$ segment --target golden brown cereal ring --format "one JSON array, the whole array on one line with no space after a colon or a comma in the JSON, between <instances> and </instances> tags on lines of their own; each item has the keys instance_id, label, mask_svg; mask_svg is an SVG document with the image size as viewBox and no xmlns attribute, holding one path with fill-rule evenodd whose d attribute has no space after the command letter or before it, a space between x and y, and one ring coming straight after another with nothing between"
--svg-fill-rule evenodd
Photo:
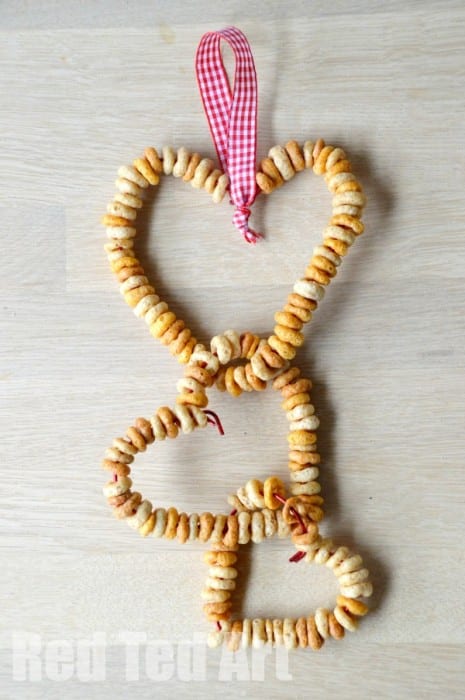
<instances>
[{"instance_id":1,"label":"golden brown cereal ring","mask_svg":"<svg viewBox=\"0 0 465 700\"><path fill-rule=\"evenodd\" d=\"M339 595L337 598L337 605L347 610L350 614L358 616L362 616L366 615L369 611L368 606L362 602L358 600Z\"/></svg>"},{"instance_id":2,"label":"golden brown cereal ring","mask_svg":"<svg viewBox=\"0 0 465 700\"><path fill-rule=\"evenodd\" d=\"M283 498L285 497L285 488L282 480L275 476L267 478L264 483L264 493L265 507L271 510L275 510L281 507L282 503L275 497L275 493L279 495Z\"/></svg>"},{"instance_id":3,"label":"golden brown cereal ring","mask_svg":"<svg viewBox=\"0 0 465 700\"><path fill-rule=\"evenodd\" d=\"M319 650L323 645L324 641L318 632L316 625L314 616L309 616L307 619L307 625L308 643L310 647L314 650Z\"/></svg>"},{"instance_id":4,"label":"golden brown cereal ring","mask_svg":"<svg viewBox=\"0 0 465 700\"><path fill-rule=\"evenodd\" d=\"M176 508L170 507L167 511L167 522L165 531L164 536L168 539L174 539L176 536L176 532L178 521L178 513Z\"/></svg>"}]
</instances>

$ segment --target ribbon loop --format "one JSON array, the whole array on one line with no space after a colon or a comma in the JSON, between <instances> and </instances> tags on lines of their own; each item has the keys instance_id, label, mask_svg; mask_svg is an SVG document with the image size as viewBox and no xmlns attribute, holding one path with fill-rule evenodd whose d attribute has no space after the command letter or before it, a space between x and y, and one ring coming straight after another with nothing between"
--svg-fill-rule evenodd
<instances>
[{"instance_id":1,"label":"ribbon loop","mask_svg":"<svg viewBox=\"0 0 465 700\"><path fill-rule=\"evenodd\" d=\"M229 27L223 30L204 34L199 43L195 61L198 86L212 137L220 164L229 177L230 201L236 208L232 221L248 242L255 243L262 236L249 227L250 208L257 194L256 179L257 85L255 67L250 46L244 34L236 27ZM233 50L235 58L235 68L234 87L232 92L223 62L220 45L221 39L225 40Z\"/></svg>"}]
</instances>

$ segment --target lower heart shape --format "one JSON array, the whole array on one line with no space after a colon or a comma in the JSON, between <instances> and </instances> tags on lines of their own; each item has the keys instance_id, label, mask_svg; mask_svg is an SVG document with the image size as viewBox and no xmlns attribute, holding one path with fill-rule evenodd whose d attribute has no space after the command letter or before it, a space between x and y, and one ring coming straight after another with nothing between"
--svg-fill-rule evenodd
<instances>
[{"instance_id":1,"label":"lower heart shape","mask_svg":"<svg viewBox=\"0 0 465 700\"><path fill-rule=\"evenodd\" d=\"M368 613L369 607L358 598L370 597L373 590L368 571L363 565L361 556L351 551L348 547L335 545L332 540L318 535L312 543L296 545L304 553L306 562L324 565L331 569L337 578L340 588L335 607L331 610L321 607L306 617L277 619L231 619L232 602L231 597L236 585L238 572L235 566L237 559L236 548L221 549L220 545L205 553L204 559L209 566L208 576L201 596L205 602L204 609L208 619L216 621L218 627L208 635L208 645L214 648L226 642L231 651L249 647L259 648L266 644L274 646L284 645L287 649L302 648L320 649L327 639L342 639L346 630L355 631L358 625L358 619ZM251 520L261 511L253 511L247 514Z\"/></svg>"}]
</instances>

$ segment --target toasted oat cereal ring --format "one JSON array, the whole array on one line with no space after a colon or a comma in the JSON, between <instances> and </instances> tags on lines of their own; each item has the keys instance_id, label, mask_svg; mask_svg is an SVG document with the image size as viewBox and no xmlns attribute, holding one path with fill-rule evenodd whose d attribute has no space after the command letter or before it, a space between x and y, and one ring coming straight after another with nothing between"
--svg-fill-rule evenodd
<instances>
[{"instance_id":1,"label":"toasted oat cereal ring","mask_svg":"<svg viewBox=\"0 0 465 700\"><path fill-rule=\"evenodd\" d=\"M308 646L308 642L307 623L306 619L301 617L296 622L295 628L298 642L298 646L302 648L306 648Z\"/></svg>"},{"instance_id":2,"label":"toasted oat cereal ring","mask_svg":"<svg viewBox=\"0 0 465 700\"><path fill-rule=\"evenodd\" d=\"M278 145L270 149L268 156L272 159L278 170L282 178L286 181L291 179L295 174L295 170L293 166L290 158L287 152L283 147Z\"/></svg>"},{"instance_id":3,"label":"toasted oat cereal ring","mask_svg":"<svg viewBox=\"0 0 465 700\"><path fill-rule=\"evenodd\" d=\"M135 511L133 511L131 516L127 518L126 523L133 529L137 530L147 521L150 516L152 512L152 505L150 501L146 500L142 500Z\"/></svg>"},{"instance_id":4,"label":"toasted oat cereal ring","mask_svg":"<svg viewBox=\"0 0 465 700\"><path fill-rule=\"evenodd\" d=\"M193 153L190 158L186 171L182 178L186 182L190 182L194 178L197 168L200 164L202 160L201 155L197 153Z\"/></svg>"},{"instance_id":5,"label":"toasted oat cereal ring","mask_svg":"<svg viewBox=\"0 0 465 700\"><path fill-rule=\"evenodd\" d=\"M111 471L119 477L122 476L128 476L131 470L127 464L120 462L116 462L112 460L105 459L101 461L104 469Z\"/></svg>"},{"instance_id":6,"label":"toasted oat cereal ring","mask_svg":"<svg viewBox=\"0 0 465 700\"><path fill-rule=\"evenodd\" d=\"M358 625L358 622L356 618L352 617L345 609L338 605L337 604L334 610L334 615L336 619L343 628L349 631L355 631Z\"/></svg>"},{"instance_id":7,"label":"toasted oat cereal ring","mask_svg":"<svg viewBox=\"0 0 465 700\"><path fill-rule=\"evenodd\" d=\"M139 432L144 438L147 443L153 443L154 438L150 421L142 417L138 417L135 421L135 426Z\"/></svg>"},{"instance_id":8,"label":"toasted oat cereal ring","mask_svg":"<svg viewBox=\"0 0 465 700\"><path fill-rule=\"evenodd\" d=\"M287 342L282 340L276 335L271 335L268 340L269 345L280 354L283 359L287 360L291 360L295 357L296 351L294 346Z\"/></svg>"},{"instance_id":9,"label":"toasted oat cereal ring","mask_svg":"<svg viewBox=\"0 0 465 700\"><path fill-rule=\"evenodd\" d=\"M171 410L167 407L162 406L157 410L156 414L160 419L164 426L166 431L167 437L173 439L177 437L179 430L178 426L174 419L174 415Z\"/></svg>"},{"instance_id":10,"label":"toasted oat cereal ring","mask_svg":"<svg viewBox=\"0 0 465 700\"><path fill-rule=\"evenodd\" d=\"M100 222L104 225L108 227L131 227L132 221L120 216L115 215L106 213L102 218Z\"/></svg>"},{"instance_id":11,"label":"toasted oat cereal ring","mask_svg":"<svg viewBox=\"0 0 465 700\"><path fill-rule=\"evenodd\" d=\"M316 174L324 174L326 170L326 163L330 154L334 150L334 146L323 146L320 152L319 149L320 143L317 141L316 147L316 151L314 150L314 162L313 169ZM315 151L317 154L315 156Z\"/></svg>"},{"instance_id":12,"label":"toasted oat cereal ring","mask_svg":"<svg viewBox=\"0 0 465 700\"><path fill-rule=\"evenodd\" d=\"M236 568L232 566L225 567L223 566L211 565L208 571L208 575L211 577L215 577L223 579L233 579L237 578L238 573Z\"/></svg>"},{"instance_id":13,"label":"toasted oat cereal ring","mask_svg":"<svg viewBox=\"0 0 465 700\"><path fill-rule=\"evenodd\" d=\"M111 267L113 272L118 273L121 269L139 265L139 261L137 258L129 256L125 256L115 260L111 262Z\"/></svg>"},{"instance_id":14,"label":"toasted oat cereal ring","mask_svg":"<svg viewBox=\"0 0 465 700\"><path fill-rule=\"evenodd\" d=\"M275 510L281 507L282 503L276 498L275 494L277 494L283 498L285 498L285 488L282 480L275 476L267 478L263 484L264 492L264 497L265 507L271 510Z\"/></svg>"},{"instance_id":15,"label":"toasted oat cereal ring","mask_svg":"<svg viewBox=\"0 0 465 700\"><path fill-rule=\"evenodd\" d=\"M178 337L180 333L185 327L185 323L182 319L177 319L172 325L168 327L167 331L160 336L161 343L164 345L170 345Z\"/></svg>"},{"instance_id":16,"label":"toasted oat cereal ring","mask_svg":"<svg viewBox=\"0 0 465 700\"><path fill-rule=\"evenodd\" d=\"M312 317L312 311L299 307L297 307L291 304L285 304L283 308L283 312L287 312L296 317L303 323L306 323L310 321Z\"/></svg>"},{"instance_id":17,"label":"toasted oat cereal ring","mask_svg":"<svg viewBox=\"0 0 465 700\"><path fill-rule=\"evenodd\" d=\"M153 336L159 339L177 319L175 314L170 311L165 311L150 327L150 331Z\"/></svg>"},{"instance_id":18,"label":"toasted oat cereal ring","mask_svg":"<svg viewBox=\"0 0 465 700\"><path fill-rule=\"evenodd\" d=\"M226 389L230 395L235 397L239 396L242 392L242 390L235 380L234 373L235 367L231 366L227 368L224 376Z\"/></svg>"},{"instance_id":19,"label":"toasted oat cereal ring","mask_svg":"<svg viewBox=\"0 0 465 700\"><path fill-rule=\"evenodd\" d=\"M304 340L304 335L301 333L291 328L279 324L274 327L274 331L276 335L280 340L289 344L295 347L299 347L303 344Z\"/></svg>"},{"instance_id":20,"label":"toasted oat cereal ring","mask_svg":"<svg viewBox=\"0 0 465 700\"><path fill-rule=\"evenodd\" d=\"M306 546L316 542L318 538L318 529L316 523L309 523L305 526L307 527L307 531L302 533L296 532L292 533L292 540L296 547Z\"/></svg>"},{"instance_id":21,"label":"toasted oat cereal ring","mask_svg":"<svg viewBox=\"0 0 465 700\"><path fill-rule=\"evenodd\" d=\"M324 608L318 608L315 612L314 618L316 626L318 633L323 640L326 640L329 636L329 611Z\"/></svg>"},{"instance_id":22,"label":"toasted oat cereal ring","mask_svg":"<svg viewBox=\"0 0 465 700\"><path fill-rule=\"evenodd\" d=\"M208 400L206 396L203 392L193 392L189 393L182 393L176 398L176 402L181 405L187 405L196 406L202 408L208 405Z\"/></svg>"},{"instance_id":23,"label":"toasted oat cereal ring","mask_svg":"<svg viewBox=\"0 0 465 700\"><path fill-rule=\"evenodd\" d=\"M241 353L243 358L250 359L253 355L258 347L260 341L259 337L249 332L247 332L241 335Z\"/></svg>"},{"instance_id":24,"label":"toasted oat cereal ring","mask_svg":"<svg viewBox=\"0 0 465 700\"><path fill-rule=\"evenodd\" d=\"M198 537L201 542L206 542L209 538L213 529L214 521L214 517L211 513L205 512L200 515L200 524L199 533Z\"/></svg>"},{"instance_id":25,"label":"toasted oat cereal ring","mask_svg":"<svg viewBox=\"0 0 465 700\"><path fill-rule=\"evenodd\" d=\"M304 157L305 164L305 168L313 168L313 161L314 163L313 157L314 143L308 139L304 144L302 149Z\"/></svg>"},{"instance_id":26,"label":"toasted oat cereal ring","mask_svg":"<svg viewBox=\"0 0 465 700\"><path fill-rule=\"evenodd\" d=\"M293 292L289 294L288 293L287 302L298 308L308 311L314 311L317 307L317 302L313 299L307 298L296 292Z\"/></svg>"},{"instance_id":27,"label":"toasted oat cereal ring","mask_svg":"<svg viewBox=\"0 0 465 700\"><path fill-rule=\"evenodd\" d=\"M284 399L290 398L292 396L304 393L308 393L312 387L312 382L308 379L302 378L297 381L288 384L281 389L281 392Z\"/></svg>"},{"instance_id":28,"label":"toasted oat cereal ring","mask_svg":"<svg viewBox=\"0 0 465 700\"><path fill-rule=\"evenodd\" d=\"M324 272L331 277L335 276L337 272L337 268L334 263L325 256L319 255L314 255L312 258L312 267L315 267L321 271Z\"/></svg>"},{"instance_id":29,"label":"toasted oat cereal ring","mask_svg":"<svg viewBox=\"0 0 465 700\"><path fill-rule=\"evenodd\" d=\"M109 497L118 496L127 492L131 488L132 484L132 480L128 477L123 476L119 477L117 481L110 481L104 486L103 491L104 495L108 498Z\"/></svg>"},{"instance_id":30,"label":"toasted oat cereal ring","mask_svg":"<svg viewBox=\"0 0 465 700\"><path fill-rule=\"evenodd\" d=\"M140 174L152 185L157 185L159 182L159 177L158 173L153 170L148 160L142 158L138 158L133 161L133 165Z\"/></svg>"},{"instance_id":31,"label":"toasted oat cereal ring","mask_svg":"<svg viewBox=\"0 0 465 700\"><path fill-rule=\"evenodd\" d=\"M215 577L207 577L205 584L210 587L214 589L233 591L236 587L236 581L233 579L226 579Z\"/></svg>"},{"instance_id":32,"label":"toasted oat cereal ring","mask_svg":"<svg viewBox=\"0 0 465 700\"><path fill-rule=\"evenodd\" d=\"M288 436L288 441L292 446L297 445L303 446L306 445L313 445L316 441L316 433L305 430L297 430L289 433Z\"/></svg>"},{"instance_id":33,"label":"toasted oat cereal ring","mask_svg":"<svg viewBox=\"0 0 465 700\"><path fill-rule=\"evenodd\" d=\"M127 518L133 515L136 511L138 507L142 500L141 494L137 492L133 492L127 500L121 505L113 509L113 513L116 518L120 519Z\"/></svg>"},{"instance_id":34,"label":"toasted oat cereal ring","mask_svg":"<svg viewBox=\"0 0 465 700\"><path fill-rule=\"evenodd\" d=\"M128 194L139 198L142 194L142 190L137 184L132 181L125 178L120 177L116 179L115 184L119 192L119 193Z\"/></svg>"},{"instance_id":35,"label":"toasted oat cereal ring","mask_svg":"<svg viewBox=\"0 0 465 700\"><path fill-rule=\"evenodd\" d=\"M341 240L333 238L324 238L325 245L329 246L334 252L340 256L345 256L349 249L349 245Z\"/></svg>"},{"instance_id":36,"label":"toasted oat cereal ring","mask_svg":"<svg viewBox=\"0 0 465 700\"><path fill-rule=\"evenodd\" d=\"M207 588L204 588L201 593L201 597L209 603L220 603L228 601L231 597L231 593L230 591Z\"/></svg>"},{"instance_id":37,"label":"toasted oat cereal ring","mask_svg":"<svg viewBox=\"0 0 465 700\"><path fill-rule=\"evenodd\" d=\"M288 463L288 467L291 473L290 475L292 480L292 478L296 473L297 473L302 470L303 465L296 461L289 461ZM314 456L318 458L318 461L314 462L318 464L320 460L320 455L317 454L313 455L314 454L308 455L308 453L300 453L298 454L302 454L306 457L307 455L312 457Z\"/></svg>"},{"instance_id":38,"label":"toasted oat cereal ring","mask_svg":"<svg viewBox=\"0 0 465 700\"><path fill-rule=\"evenodd\" d=\"M304 515L306 511L305 504L303 497L292 496L292 497L287 498L286 502L283 507L282 515L284 520L291 525L295 523L299 522L296 512L300 515Z\"/></svg>"},{"instance_id":39,"label":"toasted oat cereal ring","mask_svg":"<svg viewBox=\"0 0 465 700\"><path fill-rule=\"evenodd\" d=\"M231 651L236 651L240 648L241 644L242 637L243 631L243 624L241 620L237 620L232 623L228 643L228 649Z\"/></svg>"},{"instance_id":40,"label":"toasted oat cereal ring","mask_svg":"<svg viewBox=\"0 0 465 700\"><path fill-rule=\"evenodd\" d=\"M257 176L257 183L261 191L265 194L271 194L277 186L270 177L262 172L258 172L256 178Z\"/></svg>"},{"instance_id":41,"label":"toasted oat cereal ring","mask_svg":"<svg viewBox=\"0 0 465 700\"><path fill-rule=\"evenodd\" d=\"M256 391L263 391L266 387L266 382L258 378L253 372L250 364L245 365L245 372L246 378L252 388Z\"/></svg>"},{"instance_id":42,"label":"toasted oat cereal ring","mask_svg":"<svg viewBox=\"0 0 465 700\"><path fill-rule=\"evenodd\" d=\"M163 536L166 528L167 518L167 514L166 510L162 508L159 508L154 511L155 517L155 524L153 532L153 537L159 538Z\"/></svg>"},{"instance_id":43,"label":"toasted oat cereal ring","mask_svg":"<svg viewBox=\"0 0 465 700\"><path fill-rule=\"evenodd\" d=\"M302 320L291 313L285 311L275 312L274 318L278 324L298 331L302 328L303 324Z\"/></svg>"},{"instance_id":44,"label":"toasted oat cereal ring","mask_svg":"<svg viewBox=\"0 0 465 700\"><path fill-rule=\"evenodd\" d=\"M358 600L340 595L337 598L337 605L344 609L349 613L356 616L365 616L369 611L368 606L362 602Z\"/></svg>"},{"instance_id":45,"label":"toasted oat cereal ring","mask_svg":"<svg viewBox=\"0 0 465 700\"><path fill-rule=\"evenodd\" d=\"M224 567L231 566L237 561L237 554L232 552L220 551L211 552L213 551L208 551L204 553L204 560L207 564L212 565L216 565Z\"/></svg>"},{"instance_id":46,"label":"toasted oat cereal ring","mask_svg":"<svg viewBox=\"0 0 465 700\"><path fill-rule=\"evenodd\" d=\"M126 502L130 496L128 493L124 493L117 496L107 497L107 502L110 506L115 507L119 506Z\"/></svg>"},{"instance_id":47,"label":"toasted oat cereal ring","mask_svg":"<svg viewBox=\"0 0 465 700\"><path fill-rule=\"evenodd\" d=\"M143 285L143 286L133 289L124 294L124 298L127 304L132 308L136 306L140 301L144 297L148 295L153 294L155 290L152 286L148 285Z\"/></svg>"},{"instance_id":48,"label":"toasted oat cereal ring","mask_svg":"<svg viewBox=\"0 0 465 700\"><path fill-rule=\"evenodd\" d=\"M314 616L309 616L306 621L307 629L308 641L308 645L314 650L319 650L323 646L324 640L319 634Z\"/></svg>"},{"instance_id":49,"label":"toasted oat cereal ring","mask_svg":"<svg viewBox=\"0 0 465 700\"><path fill-rule=\"evenodd\" d=\"M142 208L143 204L143 200L139 197L130 193L118 192L114 197L114 202L119 202L134 209L138 209Z\"/></svg>"},{"instance_id":50,"label":"toasted oat cereal ring","mask_svg":"<svg viewBox=\"0 0 465 700\"><path fill-rule=\"evenodd\" d=\"M156 515L154 511L145 522L138 529L141 536L145 537L152 533L155 527L156 519Z\"/></svg>"},{"instance_id":51,"label":"toasted oat cereal ring","mask_svg":"<svg viewBox=\"0 0 465 700\"><path fill-rule=\"evenodd\" d=\"M129 221L134 221L137 216L137 210L134 208L122 203L119 201L113 201L107 205L107 214L113 215L117 217L121 217Z\"/></svg>"},{"instance_id":52,"label":"toasted oat cereal ring","mask_svg":"<svg viewBox=\"0 0 465 700\"><path fill-rule=\"evenodd\" d=\"M189 536L189 516L185 513L179 514L179 518L176 531L178 541L182 544L188 540Z\"/></svg>"},{"instance_id":53,"label":"toasted oat cereal ring","mask_svg":"<svg viewBox=\"0 0 465 700\"><path fill-rule=\"evenodd\" d=\"M320 455L316 453L314 454L307 452L301 452L293 450L289 452L289 458L300 465L311 464L320 464Z\"/></svg>"},{"instance_id":54,"label":"toasted oat cereal ring","mask_svg":"<svg viewBox=\"0 0 465 700\"><path fill-rule=\"evenodd\" d=\"M120 177L130 181L138 185L139 187L144 189L148 187L149 183L146 179L135 167L131 166L121 166L118 170L118 174Z\"/></svg>"},{"instance_id":55,"label":"toasted oat cereal ring","mask_svg":"<svg viewBox=\"0 0 465 700\"><path fill-rule=\"evenodd\" d=\"M184 373L186 377L194 378L197 381L204 387L208 387L212 386L213 382L213 377L212 373L198 365L188 365Z\"/></svg>"},{"instance_id":56,"label":"toasted oat cereal ring","mask_svg":"<svg viewBox=\"0 0 465 700\"><path fill-rule=\"evenodd\" d=\"M285 365L285 360L266 342L261 345L260 349L260 353L262 357L270 368L277 369L282 369Z\"/></svg>"},{"instance_id":57,"label":"toasted oat cereal ring","mask_svg":"<svg viewBox=\"0 0 465 700\"><path fill-rule=\"evenodd\" d=\"M223 538L223 542L226 547L235 548L237 547L239 535L239 530L238 519L236 515L229 515L227 519L227 529L226 533ZM226 552L222 552L225 554Z\"/></svg>"},{"instance_id":58,"label":"toasted oat cereal ring","mask_svg":"<svg viewBox=\"0 0 465 700\"><path fill-rule=\"evenodd\" d=\"M132 426L127 429L127 436L131 441L137 448L140 453L146 450L147 442L144 437L135 427Z\"/></svg>"},{"instance_id":59,"label":"toasted oat cereal ring","mask_svg":"<svg viewBox=\"0 0 465 700\"><path fill-rule=\"evenodd\" d=\"M351 164L347 159L343 159L330 166L326 168L325 179L327 181L336 174L344 172L351 172Z\"/></svg>"},{"instance_id":60,"label":"toasted oat cereal ring","mask_svg":"<svg viewBox=\"0 0 465 700\"><path fill-rule=\"evenodd\" d=\"M292 395L284 401L281 405L284 411L289 411L293 409L297 406L303 404L310 404L310 395L306 392L302 392L300 393Z\"/></svg>"},{"instance_id":61,"label":"toasted oat cereal ring","mask_svg":"<svg viewBox=\"0 0 465 700\"><path fill-rule=\"evenodd\" d=\"M143 274L144 270L141 266L135 266L130 268L122 268L117 274L117 278L119 282L123 282L132 276L140 275Z\"/></svg>"},{"instance_id":62,"label":"toasted oat cereal ring","mask_svg":"<svg viewBox=\"0 0 465 700\"><path fill-rule=\"evenodd\" d=\"M152 147L145 148L144 155L145 157L150 164L152 170L158 174L162 174L163 170L163 164L156 150Z\"/></svg>"},{"instance_id":63,"label":"toasted oat cereal ring","mask_svg":"<svg viewBox=\"0 0 465 700\"><path fill-rule=\"evenodd\" d=\"M305 169L305 159L302 151L299 145L295 140L291 140L286 143L285 148L287 154L290 159L295 172L299 172Z\"/></svg>"},{"instance_id":64,"label":"toasted oat cereal ring","mask_svg":"<svg viewBox=\"0 0 465 700\"><path fill-rule=\"evenodd\" d=\"M353 585L364 581L368 579L369 573L367 569L363 568L356 571L349 573L342 574L339 578L340 585L344 587Z\"/></svg>"},{"instance_id":65,"label":"toasted oat cereal ring","mask_svg":"<svg viewBox=\"0 0 465 700\"><path fill-rule=\"evenodd\" d=\"M301 372L299 368L294 366L295 367L291 367L282 373L274 380L272 385L273 389L277 391L281 391L285 386L289 385L293 382L300 377Z\"/></svg>"},{"instance_id":66,"label":"toasted oat cereal ring","mask_svg":"<svg viewBox=\"0 0 465 700\"><path fill-rule=\"evenodd\" d=\"M177 509L173 507L169 507L167 511L167 519L166 528L164 534L165 538L170 539L175 539L176 535L178 520L179 518Z\"/></svg>"},{"instance_id":67,"label":"toasted oat cereal ring","mask_svg":"<svg viewBox=\"0 0 465 700\"><path fill-rule=\"evenodd\" d=\"M368 597L372 595L373 589L371 582L367 581L363 581L349 586L345 586L341 585L341 592L344 596L349 598Z\"/></svg>"},{"instance_id":68,"label":"toasted oat cereal ring","mask_svg":"<svg viewBox=\"0 0 465 700\"><path fill-rule=\"evenodd\" d=\"M230 619L230 612L229 610L223 613L206 613L206 616L207 620L211 621L218 622L226 621Z\"/></svg>"},{"instance_id":69,"label":"toasted oat cereal ring","mask_svg":"<svg viewBox=\"0 0 465 700\"><path fill-rule=\"evenodd\" d=\"M267 157L261 161L260 166L262 171L271 181L274 189L275 188L280 186L284 183L284 179L281 174L277 166L271 157Z\"/></svg>"},{"instance_id":70,"label":"toasted oat cereal ring","mask_svg":"<svg viewBox=\"0 0 465 700\"><path fill-rule=\"evenodd\" d=\"M337 194L340 194L345 192L352 191L361 192L362 188L360 184L355 180L351 180L343 183L338 186L337 190Z\"/></svg>"},{"instance_id":71,"label":"toasted oat cereal ring","mask_svg":"<svg viewBox=\"0 0 465 700\"><path fill-rule=\"evenodd\" d=\"M344 214L338 214L333 216L330 220L330 225L336 225L343 226L353 231L355 235L360 235L364 230L364 226L362 222L358 218Z\"/></svg>"},{"instance_id":72,"label":"toasted oat cereal ring","mask_svg":"<svg viewBox=\"0 0 465 700\"><path fill-rule=\"evenodd\" d=\"M245 489L247 496L254 507L261 509L267 506L264 497L264 484L260 481L256 479L251 479L245 484Z\"/></svg>"},{"instance_id":73,"label":"toasted oat cereal ring","mask_svg":"<svg viewBox=\"0 0 465 700\"><path fill-rule=\"evenodd\" d=\"M341 639L344 637L345 633L344 627L339 623L334 614L331 612L328 617L328 626L330 635L335 639Z\"/></svg>"},{"instance_id":74,"label":"toasted oat cereal ring","mask_svg":"<svg viewBox=\"0 0 465 700\"><path fill-rule=\"evenodd\" d=\"M316 282L317 282L321 285L328 285L331 280L331 276L316 266L310 264L306 269L305 274L310 277Z\"/></svg>"}]
</instances>

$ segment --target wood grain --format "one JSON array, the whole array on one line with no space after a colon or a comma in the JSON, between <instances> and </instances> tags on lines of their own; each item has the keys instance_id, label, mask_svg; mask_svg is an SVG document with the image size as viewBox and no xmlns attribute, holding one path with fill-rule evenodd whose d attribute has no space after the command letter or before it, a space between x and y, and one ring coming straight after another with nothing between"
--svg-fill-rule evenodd
<instances>
[{"instance_id":1,"label":"wood grain","mask_svg":"<svg viewBox=\"0 0 465 700\"><path fill-rule=\"evenodd\" d=\"M139 697L304 697L329 698L463 698L465 633L463 520L464 272L464 175L463 135L465 80L463 33L465 10L461 2L243 2L158 2L31 3L5 1L0 22L0 159L3 197L0 212L2 239L0 372L2 573L0 638L2 698L79 697L122 698L135 691ZM182 641L204 631L199 594L205 573L200 548L143 540L111 517L100 493L104 477L99 465L103 448L134 419L173 399L180 368L123 304L102 252L104 232L97 222L113 192L116 169L150 145L184 145L212 157L214 153L195 84L192 59L202 32L238 23L252 42L259 78L259 157L273 144L321 136L346 149L367 193L366 232L355 245L315 317L297 361L314 380L314 401L321 420L322 484L328 508L324 531L361 550L375 577L375 609L356 635L315 655L299 650L288 659L292 680L280 681L269 657L263 681L222 681L222 652L208 652L207 682L185 683L178 675L157 684L142 672L139 681L125 681L121 631L148 632L149 638ZM266 235L259 247L247 247L232 228L230 205L212 206L207 195L181 183L165 182L143 213L138 251L160 292L203 340L229 327L269 333L272 319L320 237L330 204L323 182L305 172L268 199L257 199L251 224ZM285 424L275 396L268 392L232 400L216 393L210 402L225 424L226 438L212 430L158 446L139 459L134 478L153 502L185 509L225 511L225 496L250 478L286 472ZM334 583L326 572L288 564L289 542L271 541L243 552L245 614L296 617L333 600ZM100 631L106 639L106 682L81 684L75 676L65 683L15 681L12 676L12 632L31 631L48 640L80 640Z\"/></svg>"}]
</instances>

